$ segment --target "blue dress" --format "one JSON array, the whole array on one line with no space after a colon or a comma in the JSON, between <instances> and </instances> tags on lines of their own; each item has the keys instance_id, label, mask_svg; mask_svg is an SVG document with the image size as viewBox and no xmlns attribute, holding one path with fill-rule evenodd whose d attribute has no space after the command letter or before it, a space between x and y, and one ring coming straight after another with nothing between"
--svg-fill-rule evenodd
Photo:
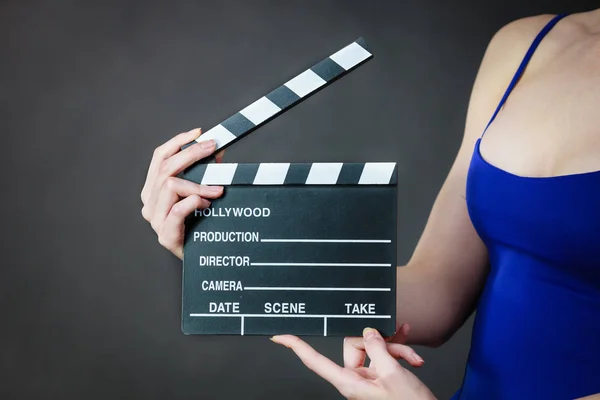
<instances>
[{"instance_id":1,"label":"blue dress","mask_svg":"<svg viewBox=\"0 0 600 400\"><path fill-rule=\"evenodd\" d=\"M467 178L466 201L472 223L489 251L490 272L479 300L473 331L471 348L461 389L453 396L455 400L534 399L572 399L600 392L600 171L552 177L523 177L509 173L487 162L480 153L480 138L476 143ZM490 121L494 119L519 79L540 41L564 15L558 15L543 29L533 43Z\"/></svg>"}]
</instances>

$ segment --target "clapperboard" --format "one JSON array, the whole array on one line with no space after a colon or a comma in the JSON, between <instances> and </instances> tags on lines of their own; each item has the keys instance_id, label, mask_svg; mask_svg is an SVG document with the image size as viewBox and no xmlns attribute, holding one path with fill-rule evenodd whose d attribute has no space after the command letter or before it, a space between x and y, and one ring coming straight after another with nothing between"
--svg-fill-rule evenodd
<instances>
[{"instance_id":1,"label":"clapperboard","mask_svg":"<svg viewBox=\"0 0 600 400\"><path fill-rule=\"evenodd\" d=\"M196 211L187 218L184 246L182 329L185 334L211 334L264 335L283 334L339 336L360 335L365 326L376 328L384 335L392 335L395 330L396 269L397 173L395 162L339 163L269 163L247 164L200 162L184 171L183 178L202 184L225 186L224 196L213 201L210 208ZM373 57L362 37L308 69L200 136L197 141L215 139L218 149L222 149L308 97Z\"/></svg>"}]
</instances>

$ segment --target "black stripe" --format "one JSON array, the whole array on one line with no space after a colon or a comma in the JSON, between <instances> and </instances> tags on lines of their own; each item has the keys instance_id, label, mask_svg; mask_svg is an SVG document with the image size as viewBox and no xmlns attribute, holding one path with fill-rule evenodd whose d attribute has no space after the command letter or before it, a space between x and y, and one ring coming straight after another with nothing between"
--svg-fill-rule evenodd
<instances>
[{"instance_id":1,"label":"black stripe","mask_svg":"<svg viewBox=\"0 0 600 400\"><path fill-rule=\"evenodd\" d=\"M257 172L260 164L238 164L237 168L236 170L231 185L242 185L244 184L249 185L253 184Z\"/></svg>"},{"instance_id":2,"label":"black stripe","mask_svg":"<svg viewBox=\"0 0 600 400\"><path fill-rule=\"evenodd\" d=\"M256 126L249 120L240 113L238 112L221 123L222 126L224 127L236 136L240 136L252 129Z\"/></svg>"},{"instance_id":3,"label":"black stripe","mask_svg":"<svg viewBox=\"0 0 600 400\"><path fill-rule=\"evenodd\" d=\"M183 150L192 145L197 143L199 142L193 141L191 142L190 142L184 145L179 149L182 150Z\"/></svg>"},{"instance_id":4,"label":"black stripe","mask_svg":"<svg viewBox=\"0 0 600 400\"><path fill-rule=\"evenodd\" d=\"M283 110L298 101L301 98L297 95L290 89L284 85L283 85L264 96L271 101Z\"/></svg>"},{"instance_id":5,"label":"black stripe","mask_svg":"<svg viewBox=\"0 0 600 400\"><path fill-rule=\"evenodd\" d=\"M297 184L301 185L306 184L306 180L310 171L312 164L308 163L304 164L295 163L297 164L291 163L283 185L290 185Z\"/></svg>"},{"instance_id":6,"label":"black stripe","mask_svg":"<svg viewBox=\"0 0 600 400\"><path fill-rule=\"evenodd\" d=\"M185 170L182 174L182 178L196 183L200 184L205 173L208 163L196 163Z\"/></svg>"},{"instance_id":7,"label":"black stripe","mask_svg":"<svg viewBox=\"0 0 600 400\"><path fill-rule=\"evenodd\" d=\"M389 184L392 185L396 185L398 181L398 174L397 165L396 165L393 170L392 176L391 176Z\"/></svg>"},{"instance_id":8,"label":"black stripe","mask_svg":"<svg viewBox=\"0 0 600 400\"><path fill-rule=\"evenodd\" d=\"M364 168L364 163L344 163L341 170L336 184L350 184L354 185L358 183L360 179L362 172Z\"/></svg>"},{"instance_id":9,"label":"black stripe","mask_svg":"<svg viewBox=\"0 0 600 400\"><path fill-rule=\"evenodd\" d=\"M317 64L310 69L324 80L328 82L340 75L346 71L341 66L329 58L327 58Z\"/></svg>"}]
</instances>

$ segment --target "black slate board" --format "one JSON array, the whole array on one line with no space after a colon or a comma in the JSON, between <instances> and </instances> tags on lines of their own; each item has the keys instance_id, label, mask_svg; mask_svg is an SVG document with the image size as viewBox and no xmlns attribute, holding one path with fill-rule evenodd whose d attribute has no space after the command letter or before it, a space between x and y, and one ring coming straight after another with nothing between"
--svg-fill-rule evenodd
<instances>
[{"instance_id":1,"label":"black slate board","mask_svg":"<svg viewBox=\"0 0 600 400\"><path fill-rule=\"evenodd\" d=\"M288 333L302 335L358 336L366 326L378 329L384 335L392 335L395 330L396 270L396 231L397 188L395 181L389 184L362 185L356 184L304 185L234 185L226 187L224 195L213 202L210 209L192 214L187 220L184 253L182 331L186 334L268 335ZM253 217L232 217L233 210L252 210Z\"/></svg>"}]
</instances>

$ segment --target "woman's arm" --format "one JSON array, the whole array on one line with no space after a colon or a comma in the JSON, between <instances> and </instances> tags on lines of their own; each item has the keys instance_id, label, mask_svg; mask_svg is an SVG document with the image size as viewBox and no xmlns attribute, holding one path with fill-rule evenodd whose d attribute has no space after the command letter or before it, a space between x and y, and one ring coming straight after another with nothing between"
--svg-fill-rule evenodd
<instances>
[{"instance_id":1,"label":"woman's arm","mask_svg":"<svg viewBox=\"0 0 600 400\"><path fill-rule=\"evenodd\" d=\"M471 223L466 206L465 194L467 173L476 140L480 137L524 55L537 33L551 18L550 14L523 19L510 23L497 32L489 44L476 77L469 103L463 140L452 167L436 199L422 235L409 262L398 268L397 281L397 323L409 322L410 327L409 343L431 346L438 346L452 336L473 311L487 274L487 252ZM393 341L404 341L399 335Z\"/></svg>"}]
</instances>

